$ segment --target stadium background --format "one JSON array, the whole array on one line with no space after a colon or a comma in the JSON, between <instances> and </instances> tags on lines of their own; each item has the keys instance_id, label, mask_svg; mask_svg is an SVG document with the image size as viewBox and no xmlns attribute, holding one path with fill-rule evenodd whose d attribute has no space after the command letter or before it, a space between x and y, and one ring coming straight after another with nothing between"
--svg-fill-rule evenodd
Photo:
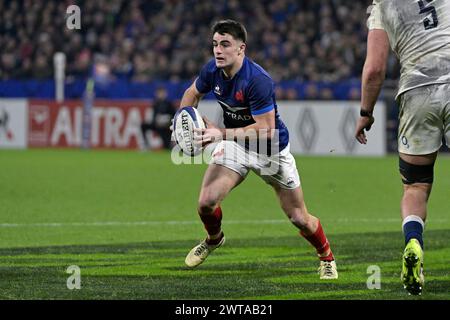
<instances>
[{"instance_id":1,"label":"stadium background","mask_svg":"<svg viewBox=\"0 0 450 320\"><path fill-rule=\"evenodd\" d=\"M0 1L0 106L2 125L0 129L1 199L0 232L2 269L9 275L1 278L1 298L205 298L211 285L238 280L247 288L240 290L227 286L216 298L363 298L404 298L396 284L398 255L402 246L398 215L400 188L395 157L398 113L394 99L399 73L397 59L390 55L386 79L380 99L386 106L384 115L385 151L394 154L381 157L314 157L297 154L300 172L306 184L307 201L323 220L331 224L330 232L343 256L349 255L348 265L342 267L342 272L359 270L358 276L345 278L345 286L319 284L305 271L312 262L310 248L293 238L290 226L282 224L269 211L256 231L250 221L259 219L258 210L280 211L277 206L248 199L249 191L237 191L229 203L230 234L236 238L224 256L216 258L221 271L232 265L231 254L251 260L236 269L236 278L223 274L215 280L209 277L215 270L213 263L202 271L201 288L195 288L195 276L183 274L182 263L185 252L203 232L195 215L195 201L204 166L170 166L170 153L163 151L140 153L138 140L124 145L102 142L109 151L79 150L84 134L74 129L85 118L76 108L113 106L127 111L136 106L142 117L152 117L145 111L152 105L157 87L167 87L170 99L176 104L201 67L211 56L209 27L217 19L232 18L245 23L249 36L247 55L267 70L276 82L277 100L294 104L298 102L358 103L360 96L360 77L365 57L367 29L366 25L368 0L349 0L197 1L193 0L145 1L104 0L90 1ZM429 254L437 266L431 276L434 298L447 298L449 283L441 254L447 252L449 220L443 215L450 188L448 179L437 180L429 210L436 215L430 218L429 241L438 250ZM48 127L33 123L32 115L45 114L54 120L61 107L73 116L61 121L73 122L74 142L66 135L52 146ZM388 270L387 290L376 294L365 288L366 267L378 261ZM17 150L6 142L14 136L6 125L13 123L11 109L18 100L26 107L20 124L24 129L24 144ZM85 290L71 291L65 287L65 268L72 262L86 268ZM62 51L66 57L63 101L56 101L54 54ZM354 242L362 233L378 247L372 261L361 260L354 251L364 253L365 247ZM67 29L68 7L73 4L81 8L81 29ZM296 262L287 256L297 255L298 246L303 254L302 281L289 279ZM253 189L258 198L271 197L264 185L252 177L243 188ZM261 287L256 285L268 276L261 270L280 267L286 274ZM360 198L372 203L363 209L355 204L352 190L356 184L369 194ZM449 158L445 156L437 165L437 174L448 174ZM139 285L140 277L152 280L149 291ZM184 292L175 281L179 276L192 291ZM138 132L138 118L129 121L131 134ZM261 259L253 266L251 258L256 249L258 256L270 260L268 264ZM173 200L173 181L178 181L179 195ZM303 284L302 293L292 293L282 286L296 290ZM117 288L104 280L108 277L119 283ZM242 202L253 208L249 213L238 204ZM348 176L363 171L367 178ZM90 93L89 78L95 82L94 91ZM246 271L255 273L255 279L245 277ZM383 241L386 236L394 238L393 244ZM124 147L132 150L118 152L113 149ZM331 202L324 204L321 193ZM160 250L171 253L168 259ZM127 260L131 269L120 263ZM28 288L23 279L33 283ZM133 294L132 286L140 287Z\"/></svg>"}]
</instances>

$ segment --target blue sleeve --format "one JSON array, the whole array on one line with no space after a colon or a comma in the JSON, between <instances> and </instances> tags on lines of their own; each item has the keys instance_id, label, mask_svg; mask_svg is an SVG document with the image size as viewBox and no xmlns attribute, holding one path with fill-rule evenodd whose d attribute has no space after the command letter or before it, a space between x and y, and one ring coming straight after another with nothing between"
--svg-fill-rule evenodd
<instances>
[{"instance_id":1,"label":"blue sleeve","mask_svg":"<svg viewBox=\"0 0 450 320\"><path fill-rule=\"evenodd\" d=\"M196 87L199 92L205 94L212 90L212 73L210 70L210 63L206 63L208 64L204 65L200 72L200 73L195 82Z\"/></svg>"},{"instance_id":2,"label":"blue sleeve","mask_svg":"<svg viewBox=\"0 0 450 320\"><path fill-rule=\"evenodd\" d=\"M262 75L257 77L253 78L248 87L248 99L252 116L253 115L260 115L268 112L274 109L274 103L273 99L274 91L274 85L272 80L266 76Z\"/></svg>"}]
</instances>

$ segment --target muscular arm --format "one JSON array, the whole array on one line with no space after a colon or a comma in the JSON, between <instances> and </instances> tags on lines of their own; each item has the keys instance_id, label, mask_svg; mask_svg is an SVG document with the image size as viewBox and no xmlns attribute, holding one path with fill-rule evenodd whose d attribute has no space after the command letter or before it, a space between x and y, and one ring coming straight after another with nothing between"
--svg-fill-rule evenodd
<instances>
[{"instance_id":1,"label":"muscular arm","mask_svg":"<svg viewBox=\"0 0 450 320\"><path fill-rule=\"evenodd\" d=\"M216 141L225 140L236 140L234 139L242 140L246 138L250 140L258 139L273 139L275 132L275 111L274 109L264 114L252 116L256 123L240 128L235 128L231 129L219 128L205 117L204 120L207 126L207 129L196 129L200 136L196 139L201 143L205 144Z\"/></svg>"},{"instance_id":2,"label":"muscular arm","mask_svg":"<svg viewBox=\"0 0 450 320\"><path fill-rule=\"evenodd\" d=\"M378 29L373 29L368 33L367 54L362 75L362 90L361 109L367 111L372 112L373 110L382 86L385 77L386 65L389 52L389 42L387 34L384 30Z\"/></svg>"},{"instance_id":3,"label":"muscular arm","mask_svg":"<svg viewBox=\"0 0 450 320\"><path fill-rule=\"evenodd\" d=\"M238 139L242 139L245 137L253 137L253 133L259 138L265 138L269 139L273 138L274 134L275 124L275 111L274 109L269 112L259 115L253 115L253 119L255 120L255 123L242 128L230 129L223 129L223 139L232 140L236 138Z\"/></svg>"},{"instance_id":4,"label":"muscular arm","mask_svg":"<svg viewBox=\"0 0 450 320\"><path fill-rule=\"evenodd\" d=\"M371 115L379 95L385 77L386 65L389 52L389 41L386 31L379 29L374 29L369 31L367 43L367 55L363 70L362 79L361 110L367 112ZM373 115L369 117L367 116L361 116L357 122L355 136L358 141L362 144L367 144L367 139L363 129L369 131L374 121Z\"/></svg>"},{"instance_id":5,"label":"muscular arm","mask_svg":"<svg viewBox=\"0 0 450 320\"><path fill-rule=\"evenodd\" d=\"M196 89L195 80L192 84L184 93L180 103L180 108L187 106L191 106L197 108L199 103L199 102L204 95L204 94L201 93Z\"/></svg>"}]
</instances>

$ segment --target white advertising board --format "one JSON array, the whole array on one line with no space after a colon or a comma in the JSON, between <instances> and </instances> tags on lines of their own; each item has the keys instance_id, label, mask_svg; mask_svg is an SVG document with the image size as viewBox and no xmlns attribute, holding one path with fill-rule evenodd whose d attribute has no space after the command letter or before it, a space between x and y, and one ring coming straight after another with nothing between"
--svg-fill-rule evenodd
<instances>
[{"instance_id":1,"label":"white advertising board","mask_svg":"<svg viewBox=\"0 0 450 320\"><path fill-rule=\"evenodd\" d=\"M365 145L359 144L354 136L354 132L360 109L359 102L355 101L277 101L278 110L283 121L289 129L291 150L292 154L325 155L372 156L382 156L386 154L386 125L385 106L384 102L378 102L374 110L375 122L370 131L366 133L369 142ZM200 113L222 126L222 110L219 104L213 100L202 100L199 105Z\"/></svg>"},{"instance_id":2,"label":"white advertising board","mask_svg":"<svg viewBox=\"0 0 450 320\"><path fill-rule=\"evenodd\" d=\"M10 148L21 149L27 147L27 99L0 99L0 148Z\"/></svg>"}]
</instances>

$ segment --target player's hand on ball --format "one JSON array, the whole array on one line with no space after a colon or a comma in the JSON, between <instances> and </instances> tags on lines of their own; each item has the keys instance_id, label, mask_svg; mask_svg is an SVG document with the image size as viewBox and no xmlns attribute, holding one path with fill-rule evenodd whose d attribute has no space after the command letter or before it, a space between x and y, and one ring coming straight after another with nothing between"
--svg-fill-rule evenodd
<instances>
[{"instance_id":1,"label":"player's hand on ball","mask_svg":"<svg viewBox=\"0 0 450 320\"><path fill-rule=\"evenodd\" d=\"M221 141L223 139L223 135L222 130L218 128L215 124L205 117L203 117L203 121L204 121L206 125L206 129L194 129L194 143L198 146L205 146L210 143L217 142Z\"/></svg>"}]
</instances>

